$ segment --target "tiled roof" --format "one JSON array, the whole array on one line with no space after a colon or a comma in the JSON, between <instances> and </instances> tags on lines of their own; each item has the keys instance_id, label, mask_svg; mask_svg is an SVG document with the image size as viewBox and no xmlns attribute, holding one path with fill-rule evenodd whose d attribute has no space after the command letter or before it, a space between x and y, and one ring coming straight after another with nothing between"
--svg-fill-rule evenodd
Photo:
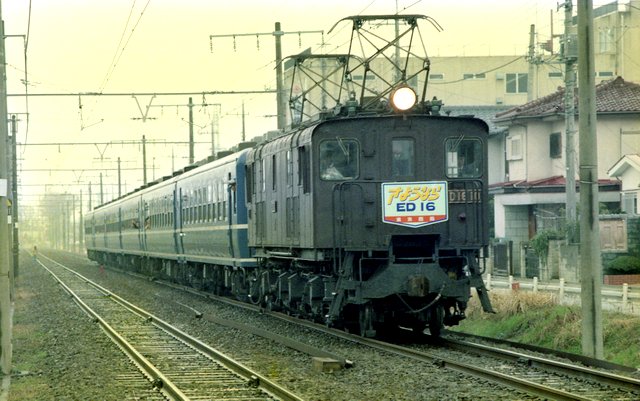
<instances>
[{"instance_id":1,"label":"tiled roof","mask_svg":"<svg viewBox=\"0 0 640 401\"><path fill-rule=\"evenodd\" d=\"M453 116L471 115L484 121L488 124L490 135L498 134L507 130L506 127L500 127L495 125L493 121L498 113L500 113L510 109L510 106L448 106L444 105L442 111L444 113Z\"/></svg>"},{"instance_id":2,"label":"tiled roof","mask_svg":"<svg viewBox=\"0 0 640 401\"><path fill-rule=\"evenodd\" d=\"M596 107L597 113L627 113L631 112L640 113L640 85L635 83L627 82L620 76L614 79L602 82L596 86ZM564 98L565 88L561 87L556 92L525 104L497 114L494 122L505 122L513 119L522 118L541 117L564 113ZM579 92L576 87L574 98L576 114L578 111L578 96Z\"/></svg>"}]
</instances>

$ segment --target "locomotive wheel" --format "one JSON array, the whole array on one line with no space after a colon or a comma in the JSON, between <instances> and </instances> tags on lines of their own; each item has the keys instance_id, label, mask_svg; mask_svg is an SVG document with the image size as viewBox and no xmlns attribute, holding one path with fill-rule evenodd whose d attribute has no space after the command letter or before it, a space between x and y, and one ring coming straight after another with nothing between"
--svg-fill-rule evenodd
<instances>
[{"instance_id":1,"label":"locomotive wheel","mask_svg":"<svg viewBox=\"0 0 640 401\"><path fill-rule=\"evenodd\" d=\"M374 310L372 304L365 304L360 307L359 312L359 332L360 336L365 337L371 338L376 336L376 331L373 327L374 315Z\"/></svg>"},{"instance_id":2,"label":"locomotive wheel","mask_svg":"<svg viewBox=\"0 0 640 401\"><path fill-rule=\"evenodd\" d=\"M444 307L439 303L433 306L430 310L429 319L428 318L429 329L431 336L436 337L440 337L441 334L444 327L443 321L444 317Z\"/></svg>"}]
</instances>

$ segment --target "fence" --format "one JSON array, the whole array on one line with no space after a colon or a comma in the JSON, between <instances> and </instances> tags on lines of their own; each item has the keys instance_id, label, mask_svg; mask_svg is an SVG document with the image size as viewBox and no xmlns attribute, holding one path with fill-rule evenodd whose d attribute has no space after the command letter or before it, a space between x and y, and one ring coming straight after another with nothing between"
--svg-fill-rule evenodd
<instances>
[{"instance_id":1,"label":"fence","mask_svg":"<svg viewBox=\"0 0 640 401\"><path fill-rule=\"evenodd\" d=\"M569 284L563 279L540 282L536 276L531 279L524 279L518 278L516 281L513 276L503 277L494 277L490 274L486 274L484 277L485 284L488 290L501 290L543 292L556 294L559 304L577 305L581 304L580 292L581 292L580 284L571 283ZM602 308L607 310L636 315L640 315L640 285L629 285L625 283L621 285L603 285L601 290Z\"/></svg>"}]
</instances>

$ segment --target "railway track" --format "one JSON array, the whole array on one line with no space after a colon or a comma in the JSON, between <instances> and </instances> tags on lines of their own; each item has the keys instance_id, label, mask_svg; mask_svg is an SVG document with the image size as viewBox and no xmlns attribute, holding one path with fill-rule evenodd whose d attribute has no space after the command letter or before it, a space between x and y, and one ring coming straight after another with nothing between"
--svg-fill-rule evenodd
<instances>
[{"instance_id":1,"label":"railway track","mask_svg":"<svg viewBox=\"0 0 640 401\"><path fill-rule=\"evenodd\" d=\"M431 341L427 344L400 345L361 337L279 314L273 314L281 319L311 327L324 332L393 354L402 355L417 361L434 363L438 366L493 381L530 394L553 400L586 400L603 401L608 400L631 401L640 399L640 380L634 378L576 364L533 355L534 353L518 352L498 347L485 345L467 341L454 340L443 338Z\"/></svg>"},{"instance_id":2,"label":"railway track","mask_svg":"<svg viewBox=\"0 0 640 401\"><path fill-rule=\"evenodd\" d=\"M386 352L410 358L417 361L433 363L445 369L449 369L485 379L546 399L563 400L626 400L630 401L640 399L640 380L607 371L617 367L613 364L608 364L598 360L575 356L578 363L537 356L535 352L524 350L517 352L502 347L485 345L474 342L442 338L425 344L401 345L358 336L279 313L268 312L271 316L294 324L303 326ZM263 313L264 311L255 306L170 283L162 283L207 298ZM585 364L600 367L600 369L585 367ZM546 351L542 349L537 349L537 353ZM551 354L556 354L550 350L545 350Z\"/></svg>"},{"instance_id":3,"label":"railway track","mask_svg":"<svg viewBox=\"0 0 640 401\"><path fill-rule=\"evenodd\" d=\"M56 261L41 255L38 263L52 275L86 313L99 324L107 334L134 362L149 381L166 400L268 400L299 401L301 398L234 360L121 298ZM139 381L129 377L123 377L123 381L130 380L133 386L139 386Z\"/></svg>"},{"instance_id":4,"label":"railway track","mask_svg":"<svg viewBox=\"0 0 640 401\"><path fill-rule=\"evenodd\" d=\"M364 338L283 314L268 312L270 316L293 324L302 326L385 352L418 361L430 363L442 368L489 380L532 395L546 399L563 400L640 400L640 380L613 373L609 369L615 369L614 364L604 364L600 361L582 357L576 358L577 362L560 361L538 355L549 351L541 349L534 351L515 351L506 349L502 346L490 346L471 341L462 341L445 338L422 345L418 340L408 346ZM202 297L258 312L266 312L255 306L171 283L159 282L165 285L180 289ZM600 369L585 367L585 364L599 367Z\"/></svg>"}]
</instances>

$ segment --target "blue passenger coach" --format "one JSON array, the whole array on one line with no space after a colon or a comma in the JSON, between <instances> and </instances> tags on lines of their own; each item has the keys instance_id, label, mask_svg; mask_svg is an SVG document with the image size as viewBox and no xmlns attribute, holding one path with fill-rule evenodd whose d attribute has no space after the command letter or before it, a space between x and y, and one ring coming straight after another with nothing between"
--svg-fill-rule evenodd
<instances>
[{"instance_id":1,"label":"blue passenger coach","mask_svg":"<svg viewBox=\"0 0 640 401\"><path fill-rule=\"evenodd\" d=\"M118 199L97 207L86 216L85 228L88 257L101 263L110 263L130 267L134 270L161 277L179 278L201 287L213 275L223 278L231 275L231 271L257 265L247 245L247 212L244 199L245 185L245 162L247 149L239 152L205 164L190 166L181 171L148 184Z\"/></svg>"}]
</instances>

